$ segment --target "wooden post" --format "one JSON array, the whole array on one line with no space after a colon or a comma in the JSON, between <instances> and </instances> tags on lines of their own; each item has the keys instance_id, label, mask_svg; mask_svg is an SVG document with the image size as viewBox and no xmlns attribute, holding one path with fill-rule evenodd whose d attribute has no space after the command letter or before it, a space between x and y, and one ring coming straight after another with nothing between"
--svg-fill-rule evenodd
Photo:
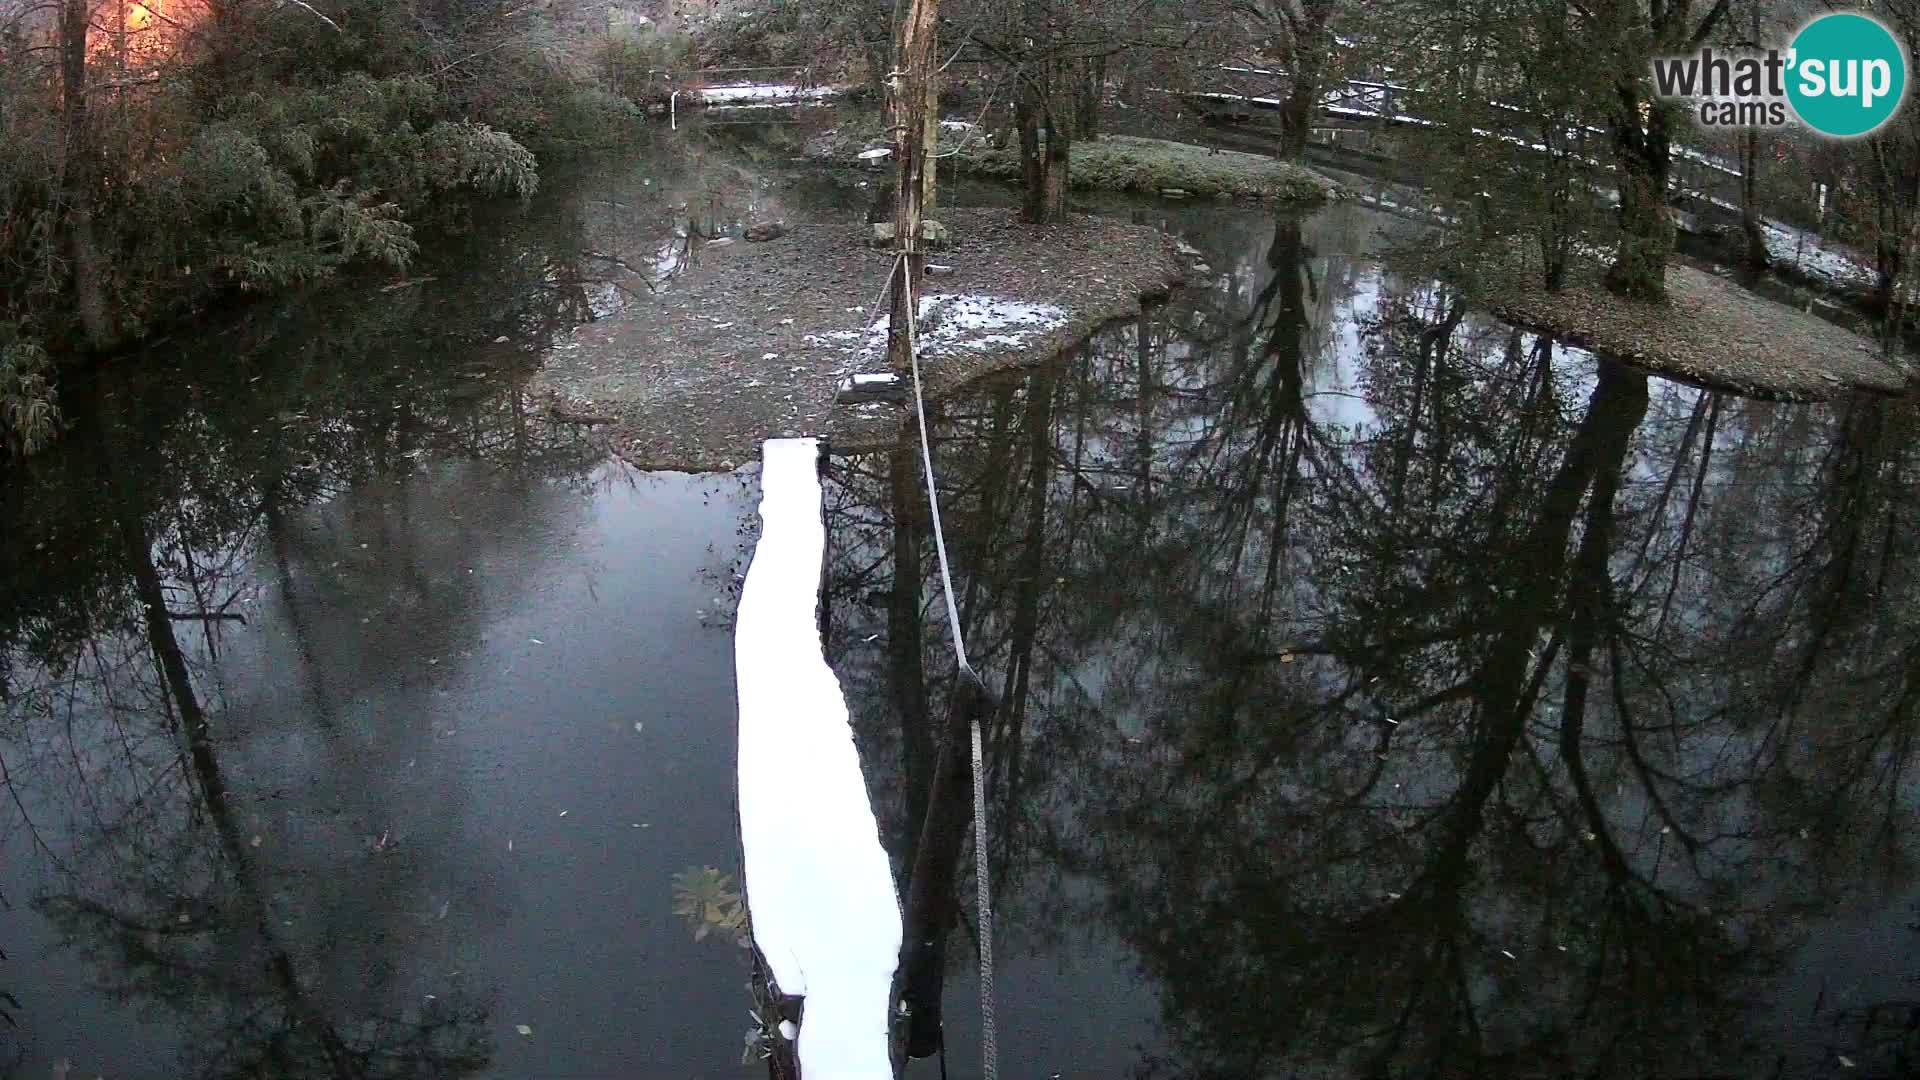
<instances>
[{"instance_id":1,"label":"wooden post","mask_svg":"<svg viewBox=\"0 0 1920 1080\"><path fill-rule=\"evenodd\" d=\"M904 377L910 365L907 326L924 272L925 257L920 233L930 186L922 180L929 173L928 142L930 87L936 55L936 24L938 0L909 0L893 70L888 77L893 106L890 110L896 169L895 245L906 257L895 265L889 328L889 362L894 371Z\"/></svg>"}]
</instances>

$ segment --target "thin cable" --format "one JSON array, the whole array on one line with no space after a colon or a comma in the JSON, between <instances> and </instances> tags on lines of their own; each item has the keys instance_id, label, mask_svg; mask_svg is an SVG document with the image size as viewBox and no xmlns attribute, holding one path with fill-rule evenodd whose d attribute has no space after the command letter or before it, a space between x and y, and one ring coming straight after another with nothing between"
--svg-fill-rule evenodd
<instances>
[{"instance_id":1,"label":"thin cable","mask_svg":"<svg viewBox=\"0 0 1920 1080\"><path fill-rule=\"evenodd\" d=\"M917 298L914 283L911 277L912 264L903 252L899 258L898 272L907 293L908 332L907 345L913 382L916 412L923 464L927 482L931 519L952 638L961 675L978 678L967 659L951 576L948 556L944 539L924 407L922 382L917 353Z\"/></svg>"},{"instance_id":2,"label":"thin cable","mask_svg":"<svg viewBox=\"0 0 1920 1080\"><path fill-rule=\"evenodd\" d=\"M997 1037L993 990L992 919L988 862L983 739L978 710L973 710L969 719L971 750L979 959L979 991L982 1032L982 1080L997 1080ZM903 250L896 268L907 291L907 345L914 390L914 401L934 537L958 669L957 677L983 687L983 682L967 661L941 520L924 405L924 396L917 352L917 304L910 260Z\"/></svg>"}]
</instances>

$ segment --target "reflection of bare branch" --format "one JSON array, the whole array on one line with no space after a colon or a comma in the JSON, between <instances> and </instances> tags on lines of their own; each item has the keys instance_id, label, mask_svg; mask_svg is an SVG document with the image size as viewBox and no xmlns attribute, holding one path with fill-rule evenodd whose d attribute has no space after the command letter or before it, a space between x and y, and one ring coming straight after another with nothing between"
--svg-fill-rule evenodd
<instances>
[{"instance_id":1,"label":"reflection of bare branch","mask_svg":"<svg viewBox=\"0 0 1920 1080\"><path fill-rule=\"evenodd\" d=\"M1623 744L1632 767L1659 818L1679 840L1698 869L1699 842L1671 810L1639 746L1633 709L1628 697L1624 681L1626 665L1619 632L1608 634L1610 679L1615 717L1621 729Z\"/></svg>"},{"instance_id":2,"label":"reflection of bare branch","mask_svg":"<svg viewBox=\"0 0 1920 1080\"><path fill-rule=\"evenodd\" d=\"M1652 634L1657 640L1664 629L1677 593L1688 546L1701 502L1715 442L1715 432L1721 411L1722 395L1714 391L1709 395L1711 399L1697 472L1676 549L1672 556L1673 569L1666 593L1661 605L1660 615Z\"/></svg>"}]
</instances>

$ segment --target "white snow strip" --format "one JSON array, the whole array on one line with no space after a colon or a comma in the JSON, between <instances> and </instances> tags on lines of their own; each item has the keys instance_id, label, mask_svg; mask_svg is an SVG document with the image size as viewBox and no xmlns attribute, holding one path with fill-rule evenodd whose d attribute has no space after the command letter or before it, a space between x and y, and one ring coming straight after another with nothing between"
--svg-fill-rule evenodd
<instances>
[{"instance_id":1,"label":"white snow strip","mask_svg":"<svg viewBox=\"0 0 1920 1080\"><path fill-rule=\"evenodd\" d=\"M698 91L705 104L768 103L808 100L823 100L841 92L841 88L828 86L804 87L788 84L743 84L705 87Z\"/></svg>"},{"instance_id":2,"label":"white snow strip","mask_svg":"<svg viewBox=\"0 0 1920 1080\"><path fill-rule=\"evenodd\" d=\"M764 443L760 511L763 527L738 604L735 638L739 717L738 790L748 907L754 939L782 993L805 995L797 1050L802 1075L815 1080L892 1080L887 1038L891 987L902 938L902 919L889 862L880 840L839 683L823 657L816 616L825 541L815 439L778 439Z\"/></svg>"},{"instance_id":3,"label":"white snow strip","mask_svg":"<svg viewBox=\"0 0 1920 1080\"><path fill-rule=\"evenodd\" d=\"M1742 171L1716 157L1684 145L1673 145L1670 149L1672 155L1685 159L1734 177L1742 177Z\"/></svg>"}]
</instances>

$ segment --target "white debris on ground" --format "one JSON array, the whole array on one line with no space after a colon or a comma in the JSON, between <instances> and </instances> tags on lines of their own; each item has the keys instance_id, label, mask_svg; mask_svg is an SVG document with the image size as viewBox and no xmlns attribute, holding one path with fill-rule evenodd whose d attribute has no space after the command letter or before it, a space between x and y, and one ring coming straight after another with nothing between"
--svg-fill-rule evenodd
<instances>
[{"instance_id":1,"label":"white debris on ground","mask_svg":"<svg viewBox=\"0 0 1920 1080\"><path fill-rule=\"evenodd\" d=\"M821 101L841 93L844 88L832 86L805 87L789 84L741 84L704 87L698 91L701 101L708 105L774 104L804 101Z\"/></svg>"},{"instance_id":2,"label":"white debris on ground","mask_svg":"<svg viewBox=\"0 0 1920 1080\"><path fill-rule=\"evenodd\" d=\"M1058 306L979 294L925 294L919 299L918 314L922 356L936 356L964 350L1015 349L1068 323L1068 312ZM807 336L804 343L814 346L837 345L861 360L885 351L889 319L883 314L863 331L845 330Z\"/></svg>"},{"instance_id":3,"label":"white debris on ground","mask_svg":"<svg viewBox=\"0 0 1920 1080\"><path fill-rule=\"evenodd\" d=\"M764 524L737 606L735 637L739 716L738 791L748 909L753 938L781 991L806 997L797 1043L802 1076L850 1080L892 1080L887 1033L891 986L902 938L902 920L895 887L852 737L845 698L822 652L816 615L825 541L816 439L776 439L763 444L760 515Z\"/></svg>"},{"instance_id":4,"label":"white debris on ground","mask_svg":"<svg viewBox=\"0 0 1920 1080\"><path fill-rule=\"evenodd\" d=\"M1876 283L1876 272L1856 258L1805 231L1772 222L1765 222L1765 231L1769 257L1777 263L1796 267L1808 277L1839 286L1870 288Z\"/></svg>"},{"instance_id":5,"label":"white debris on ground","mask_svg":"<svg viewBox=\"0 0 1920 1080\"><path fill-rule=\"evenodd\" d=\"M1769 257L1777 266L1791 266L1809 278L1833 287L1872 288L1876 281L1876 274L1863 257L1810 232L1770 220L1762 220ZM1732 214L1739 214L1742 210L1736 203L1717 197L1696 193L1696 197Z\"/></svg>"}]
</instances>

